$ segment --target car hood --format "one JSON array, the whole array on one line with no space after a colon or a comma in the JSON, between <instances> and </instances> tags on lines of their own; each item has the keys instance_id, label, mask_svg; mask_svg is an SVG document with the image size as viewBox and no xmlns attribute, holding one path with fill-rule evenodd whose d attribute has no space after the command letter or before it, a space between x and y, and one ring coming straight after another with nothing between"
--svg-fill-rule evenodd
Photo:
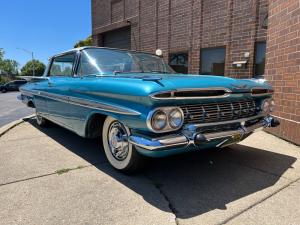
<instances>
[{"instance_id":1,"label":"car hood","mask_svg":"<svg viewBox=\"0 0 300 225\"><path fill-rule=\"evenodd\" d=\"M190 75L192 74L184 75L180 75L176 74L172 75L168 74L152 74L142 73L144 74L132 75L118 75L115 79L125 81L125 83L129 82L133 85L132 90L134 90L141 87L143 91L139 93L149 94L160 91L166 91L184 89L207 88L222 87L226 88L234 92L249 92L254 87L272 88L271 86L265 82L259 82L259 80L253 79L235 79L227 77L207 75Z\"/></svg>"}]
</instances>

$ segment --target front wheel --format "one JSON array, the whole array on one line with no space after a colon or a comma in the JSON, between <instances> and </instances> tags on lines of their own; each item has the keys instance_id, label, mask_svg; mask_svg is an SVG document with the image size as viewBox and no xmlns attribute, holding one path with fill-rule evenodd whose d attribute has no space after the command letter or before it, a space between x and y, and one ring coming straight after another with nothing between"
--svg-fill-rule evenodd
<instances>
[{"instance_id":1,"label":"front wheel","mask_svg":"<svg viewBox=\"0 0 300 225\"><path fill-rule=\"evenodd\" d=\"M7 91L6 87L5 89L4 87L1 91L2 93L6 93Z\"/></svg>"},{"instance_id":2,"label":"front wheel","mask_svg":"<svg viewBox=\"0 0 300 225\"><path fill-rule=\"evenodd\" d=\"M107 117L104 122L103 127L102 133L103 147L107 158L110 164L116 169L122 172L127 173L131 173L135 172L144 165L145 160L144 157L137 152L133 145L128 142L128 139L130 134L130 130L119 121L111 117Z\"/></svg>"}]
</instances>

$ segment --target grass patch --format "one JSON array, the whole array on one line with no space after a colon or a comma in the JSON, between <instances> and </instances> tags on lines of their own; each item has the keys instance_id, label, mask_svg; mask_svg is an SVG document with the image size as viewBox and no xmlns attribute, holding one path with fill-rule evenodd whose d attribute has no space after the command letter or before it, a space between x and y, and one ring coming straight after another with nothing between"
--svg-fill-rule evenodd
<instances>
[{"instance_id":1,"label":"grass patch","mask_svg":"<svg viewBox=\"0 0 300 225\"><path fill-rule=\"evenodd\" d=\"M87 166L78 166L75 168L66 168L59 170L58 170L54 172L58 175L61 175L70 171L78 169L82 169L86 167Z\"/></svg>"}]
</instances>

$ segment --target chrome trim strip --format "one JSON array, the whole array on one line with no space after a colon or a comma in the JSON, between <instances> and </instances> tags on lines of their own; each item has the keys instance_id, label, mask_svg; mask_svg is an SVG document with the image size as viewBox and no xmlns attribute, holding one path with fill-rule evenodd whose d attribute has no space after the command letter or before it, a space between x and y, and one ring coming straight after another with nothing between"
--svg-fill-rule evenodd
<instances>
[{"instance_id":1,"label":"chrome trim strip","mask_svg":"<svg viewBox=\"0 0 300 225\"><path fill-rule=\"evenodd\" d=\"M109 112L117 113L125 115L134 115L136 116L141 114L142 113L120 106L112 105L105 103L96 102L96 101L81 99L83 98L72 97L41 91L32 90L30 91L24 91L30 93L33 95L35 95L55 100L62 102L80 106L104 111ZM23 93L23 89L21 92Z\"/></svg>"},{"instance_id":2,"label":"chrome trim strip","mask_svg":"<svg viewBox=\"0 0 300 225\"><path fill-rule=\"evenodd\" d=\"M237 130L226 131L222 132L214 133L205 134L204 136L208 142L209 141L210 141L218 139L223 138L231 137L239 134L240 135L242 136L244 132L243 129L239 129Z\"/></svg>"},{"instance_id":3,"label":"chrome trim strip","mask_svg":"<svg viewBox=\"0 0 300 225\"><path fill-rule=\"evenodd\" d=\"M211 88L195 88L179 89L167 91L156 92L151 94L150 96L152 99L161 100L168 100L173 99L171 100L188 99L199 99L224 98L229 97L232 92L230 89L222 87L213 87ZM208 96L200 97L202 96L196 97L174 97L174 93L176 92L185 91L201 91L205 90L221 90L225 91L225 94L220 96ZM164 93L170 93L171 95L171 97L156 97L154 96L158 94L162 94Z\"/></svg>"},{"instance_id":4,"label":"chrome trim strip","mask_svg":"<svg viewBox=\"0 0 300 225\"><path fill-rule=\"evenodd\" d=\"M241 122L245 122L249 120L257 119L258 118L262 118L266 116L266 114L262 114L261 112L261 114L254 116L245 118L237 119L238 120L223 121L211 123L195 124L193 124L185 125L183 129L190 129L188 128L193 127L197 128L210 126L221 125L235 123Z\"/></svg>"},{"instance_id":5,"label":"chrome trim strip","mask_svg":"<svg viewBox=\"0 0 300 225\"><path fill-rule=\"evenodd\" d=\"M117 113L127 115L140 115L141 113L134 110L129 109L124 107L102 103L90 100L87 100L79 98L73 97L69 97L69 103L72 104L90 108L101 110L109 112Z\"/></svg>"},{"instance_id":6,"label":"chrome trim strip","mask_svg":"<svg viewBox=\"0 0 300 225\"><path fill-rule=\"evenodd\" d=\"M149 139L137 136L130 136L129 138L129 142L134 145L148 150L158 150L163 148L174 147L184 147L188 145L189 143L188 138L183 135L179 135L173 134L175 135L168 135L161 138L159 138Z\"/></svg>"},{"instance_id":7,"label":"chrome trim strip","mask_svg":"<svg viewBox=\"0 0 300 225\"><path fill-rule=\"evenodd\" d=\"M242 138L245 135L255 131L264 127L265 127L265 124L263 122L259 122L251 126L247 127L246 127L242 125L239 129L235 130L221 132L215 133L206 134L204 135L208 142L209 141L210 141L222 138L232 137L236 135L241 135Z\"/></svg>"},{"instance_id":8,"label":"chrome trim strip","mask_svg":"<svg viewBox=\"0 0 300 225\"><path fill-rule=\"evenodd\" d=\"M22 95L24 95L29 97L33 97L33 94L27 91L23 91L22 89L21 94Z\"/></svg>"},{"instance_id":9,"label":"chrome trim strip","mask_svg":"<svg viewBox=\"0 0 300 225\"><path fill-rule=\"evenodd\" d=\"M55 100L62 101L60 102L68 103L68 97L66 96L64 96L52 93L38 91L38 93L40 96Z\"/></svg>"}]
</instances>

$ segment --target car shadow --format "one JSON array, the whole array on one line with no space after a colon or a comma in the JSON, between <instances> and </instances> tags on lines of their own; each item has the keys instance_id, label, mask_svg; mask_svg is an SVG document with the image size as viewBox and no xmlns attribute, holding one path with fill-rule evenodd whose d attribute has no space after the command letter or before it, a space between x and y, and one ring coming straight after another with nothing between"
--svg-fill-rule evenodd
<instances>
[{"instance_id":1,"label":"car shadow","mask_svg":"<svg viewBox=\"0 0 300 225\"><path fill-rule=\"evenodd\" d=\"M297 159L293 157L264 150L240 145L235 145L232 147L221 150L213 149L174 156L166 158L155 159L151 159L149 165L142 171L138 174L132 176L128 176L114 170L111 167L107 162L103 151L99 146L101 140L95 139L84 139L69 131L56 125L52 125L48 128L41 128L37 126L34 120L29 120L28 122L66 148L80 157L92 164L98 169L112 177L143 197L145 201L162 210L172 212L176 214L177 218L189 218L200 215L215 209L226 209L226 205L232 202L265 189L274 185L285 171L290 168ZM169 203L169 208L159 200L162 196L156 197L149 193L146 185L153 185L157 188L159 192ZM149 182L139 182L140 179L146 177Z\"/></svg>"}]
</instances>

